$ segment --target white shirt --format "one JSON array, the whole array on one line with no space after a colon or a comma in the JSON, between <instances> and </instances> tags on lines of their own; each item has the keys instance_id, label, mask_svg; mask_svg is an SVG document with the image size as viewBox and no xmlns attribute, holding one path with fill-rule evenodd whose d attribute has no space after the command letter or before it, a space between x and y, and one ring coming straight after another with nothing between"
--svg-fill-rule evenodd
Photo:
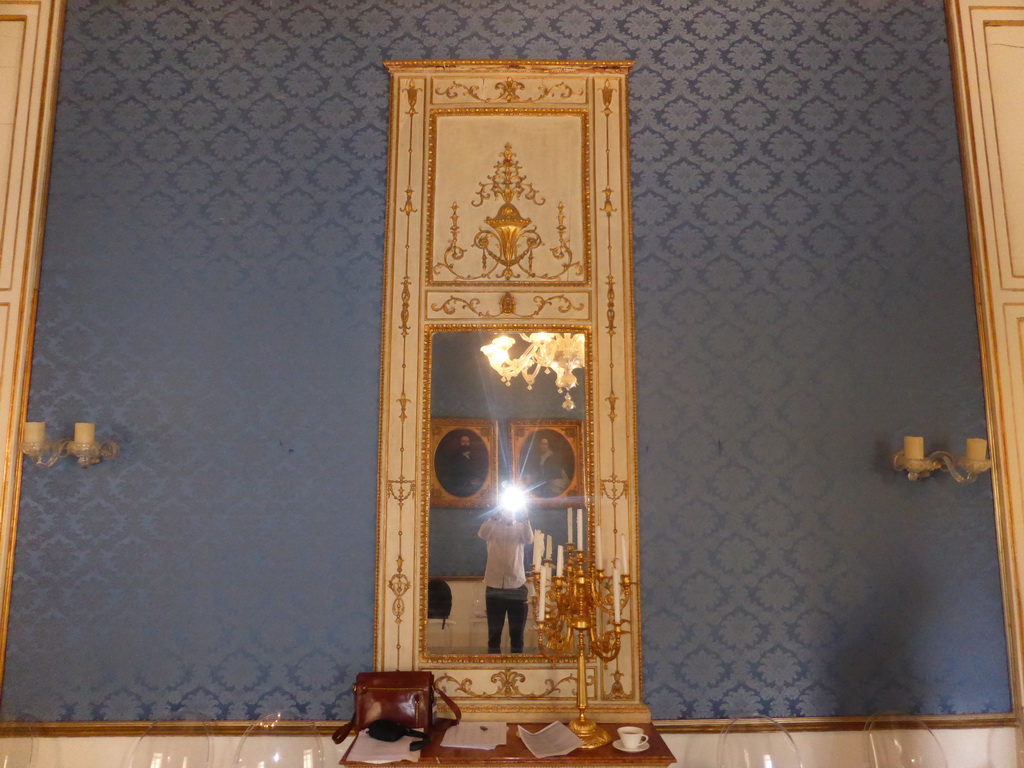
<instances>
[{"instance_id":1,"label":"white shirt","mask_svg":"<svg viewBox=\"0 0 1024 768\"><path fill-rule=\"evenodd\" d=\"M487 560L484 577L484 582L487 587L506 589L518 588L526 582L524 563L524 545L531 542L534 535L529 521L519 521L507 523L501 520L489 519L483 523L478 533L479 537L487 542Z\"/></svg>"}]
</instances>

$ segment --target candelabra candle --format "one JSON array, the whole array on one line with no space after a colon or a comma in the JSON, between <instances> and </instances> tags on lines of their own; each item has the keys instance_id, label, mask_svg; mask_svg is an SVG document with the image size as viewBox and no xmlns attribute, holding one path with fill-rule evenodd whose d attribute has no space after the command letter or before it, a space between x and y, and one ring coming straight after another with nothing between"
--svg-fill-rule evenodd
<instances>
[{"instance_id":1,"label":"candelabra candle","mask_svg":"<svg viewBox=\"0 0 1024 768\"><path fill-rule=\"evenodd\" d=\"M538 639L541 652L552 659L567 659L575 655L577 663L577 701L578 717L569 723L569 727L582 741L585 748L597 747L610 742L613 737L586 716L587 700L586 661L596 659L608 662L616 658L620 650L622 633L621 611L630 601L632 582L627 575L606 576L602 569L597 568L592 557L581 549L571 548L562 568L552 581L548 579L544 567L539 573L536 568L531 574L535 589Z\"/></svg>"}]
</instances>

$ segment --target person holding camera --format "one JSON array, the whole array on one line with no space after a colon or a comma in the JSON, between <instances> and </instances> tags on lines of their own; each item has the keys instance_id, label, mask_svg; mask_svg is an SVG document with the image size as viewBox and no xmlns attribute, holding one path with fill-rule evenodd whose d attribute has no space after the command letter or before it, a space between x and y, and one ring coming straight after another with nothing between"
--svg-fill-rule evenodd
<instances>
[{"instance_id":1,"label":"person holding camera","mask_svg":"<svg viewBox=\"0 0 1024 768\"><path fill-rule=\"evenodd\" d=\"M528 594L524 564L524 546L532 542L533 532L531 525L525 514L519 515L505 509L492 514L480 527L478 534L487 544L487 558L484 577L485 589L485 603L488 631L488 654L500 653L501 638L507 616L508 621L511 653L522 653L524 645L524 631L528 613Z\"/></svg>"}]
</instances>

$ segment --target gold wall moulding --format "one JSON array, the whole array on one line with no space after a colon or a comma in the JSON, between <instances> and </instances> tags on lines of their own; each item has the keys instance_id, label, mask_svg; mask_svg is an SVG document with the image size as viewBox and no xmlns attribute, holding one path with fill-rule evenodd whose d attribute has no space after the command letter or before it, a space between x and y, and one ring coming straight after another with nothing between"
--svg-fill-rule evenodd
<instances>
[{"instance_id":1,"label":"gold wall moulding","mask_svg":"<svg viewBox=\"0 0 1024 768\"><path fill-rule=\"evenodd\" d=\"M152 721L47 721L43 722L13 722L4 724L3 733L7 736L34 736L40 738L135 737L143 735L152 725ZM1014 727L1017 721L1012 713L982 715L923 715L918 718L930 728L943 730ZM824 732L863 731L868 721L867 717L829 718L794 717L778 719L791 732ZM205 735L208 731L217 736L242 736L255 721L219 721L204 723L183 721L179 723L165 723L171 728L176 726L181 735ZM692 720L661 720L654 722L661 733L692 733L696 734L721 733L729 720L696 719ZM278 726L283 734L308 732L307 721L296 721L295 726L284 722ZM328 736L346 721L317 721L316 728L321 735ZM481 708L481 711L506 712L517 711L519 707Z\"/></svg>"},{"instance_id":2,"label":"gold wall moulding","mask_svg":"<svg viewBox=\"0 0 1024 768\"><path fill-rule=\"evenodd\" d=\"M525 674L507 667L491 675L489 679L496 687L491 693L474 691L472 678L466 677L460 680L448 674L437 676L436 681L449 695L460 693L467 697L480 699L509 698L542 699L558 696L565 698L576 695L576 676L571 674L558 678L546 677L543 681L543 689L536 692L523 691L520 686L528 680ZM587 675L587 685L593 684L593 675Z\"/></svg>"},{"instance_id":3,"label":"gold wall moulding","mask_svg":"<svg viewBox=\"0 0 1024 768\"><path fill-rule=\"evenodd\" d=\"M462 311L477 318L493 319L498 318L532 319L550 316L557 317L580 313L586 308L586 294L573 294L533 295L529 297L528 305L533 307L533 312L518 312L519 300L513 292L506 292L496 297L497 308L493 312L482 308L486 297L488 306L494 303L492 297L485 294L467 297L450 294L441 302L431 301L429 305L432 312L455 316ZM573 301L573 296L578 297L578 302Z\"/></svg>"},{"instance_id":4,"label":"gold wall moulding","mask_svg":"<svg viewBox=\"0 0 1024 768\"><path fill-rule=\"evenodd\" d=\"M625 61L597 60L593 61L579 60L525 60L507 59L495 60L473 59L454 59L450 60L384 60L383 65L391 75L426 72L435 77L443 79L455 73L470 73L481 76L509 76L509 73L517 77L524 73L530 73L550 75L573 74L581 74L585 75L607 73L628 74L634 64L631 60Z\"/></svg>"},{"instance_id":5,"label":"gold wall moulding","mask_svg":"<svg viewBox=\"0 0 1024 768\"><path fill-rule=\"evenodd\" d=\"M523 97L519 92L527 88L524 82L510 76L493 83L493 89L498 92L495 97L481 96L480 91L483 86L479 84L468 85L454 81L446 88L442 86L436 87L433 94L453 99L463 96L485 103L531 103L540 102L550 97L565 99L583 96L583 88L575 89L563 80L552 85L531 81L531 85L536 86L536 95L532 97Z\"/></svg>"}]
</instances>

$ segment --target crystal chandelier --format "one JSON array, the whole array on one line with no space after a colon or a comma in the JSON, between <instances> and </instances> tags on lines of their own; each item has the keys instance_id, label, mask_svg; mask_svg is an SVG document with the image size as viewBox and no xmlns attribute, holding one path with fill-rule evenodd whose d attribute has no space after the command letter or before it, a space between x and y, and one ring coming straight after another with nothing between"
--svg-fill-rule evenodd
<instances>
[{"instance_id":1,"label":"crystal chandelier","mask_svg":"<svg viewBox=\"0 0 1024 768\"><path fill-rule=\"evenodd\" d=\"M575 406L569 391L577 385L577 377L573 374L573 370L585 367L585 339L583 333L558 333L537 332L519 335L529 345L524 353L516 358L510 356L509 351L518 342L510 336L504 334L481 348L493 369L499 373L503 382L509 387L514 376L520 375L527 382L527 389L532 390L534 382L541 371L554 372L556 377L555 383L559 393L564 393L563 409L572 410Z\"/></svg>"}]
</instances>

